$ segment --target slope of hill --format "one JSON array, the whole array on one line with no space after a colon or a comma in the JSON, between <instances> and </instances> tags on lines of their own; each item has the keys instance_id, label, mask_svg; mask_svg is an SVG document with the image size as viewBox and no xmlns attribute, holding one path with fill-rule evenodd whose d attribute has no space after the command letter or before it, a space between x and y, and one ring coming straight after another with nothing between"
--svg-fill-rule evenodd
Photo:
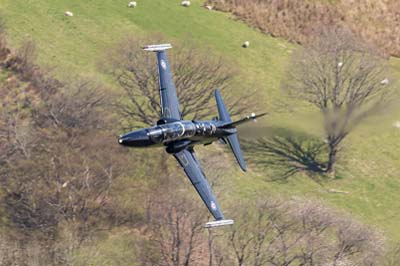
<instances>
[{"instance_id":1,"label":"slope of hill","mask_svg":"<svg viewBox=\"0 0 400 266\"><path fill-rule=\"evenodd\" d=\"M78 74L93 76L114 86L108 77L96 69L97 60L115 43L126 34L141 35L163 32L166 41L177 42L190 38L200 47L206 47L236 62L243 70L243 75L238 79L243 89L253 86L260 88L257 103L272 114L258 125L262 134L268 134L262 130L264 126L303 132L318 136L318 131L309 129L315 127L310 118L314 111L299 102L290 102L293 106L292 112L279 108L279 102L288 102L279 88L285 66L294 46L283 40L267 36L220 12L205 10L200 0L192 1L191 7L183 8L178 0L168 1L161 0L139 1L136 9L127 8L127 2L122 0L86 1L37 0L28 2L19 0L0 0L0 11L5 20L11 45L15 47L25 38L32 38L37 44L39 62L44 65L56 66L58 76ZM229 195L240 197L252 197L257 194L282 193L289 196L305 196L321 199L336 207L347 210L362 220L383 230L387 237L392 240L400 240L400 214L398 210L400 206L400 144L400 130L392 127L393 122L400 119L399 109L379 118L372 118L350 135L345 144L346 147L339 161L339 179L317 183L301 173L292 177L285 182L266 182L266 176L273 174L267 170L265 172L253 171L245 175L239 173L232 179L225 178L228 187L233 190ZM348 194L332 193L327 192L331 188L348 192ZM241 48L241 44L248 39L251 43L248 49ZM63 16L66 10L74 12L74 17ZM399 69L399 60L393 60L394 69Z\"/></svg>"},{"instance_id":2,"label":"slope of hill","mask_svg":"<svg viewBox=\"0 0 400 266\"><path fill-rule=\"evenodd\" d=\"M293 1L272 0L256 1L228 1L213 0L208 2L213 5L218 9L231 12L247 23L267 33L284 38L291 41L305 43L312 41L312 33L315 26L322 22L325 24L343 25L351 29L367 42L373 43L383 51L389 54L399 56L398 18L399 2L395 0L372 0L357 1L347 0L329 1L323 0L317 1L313 0Z\"/></svg>"}]
</instances>

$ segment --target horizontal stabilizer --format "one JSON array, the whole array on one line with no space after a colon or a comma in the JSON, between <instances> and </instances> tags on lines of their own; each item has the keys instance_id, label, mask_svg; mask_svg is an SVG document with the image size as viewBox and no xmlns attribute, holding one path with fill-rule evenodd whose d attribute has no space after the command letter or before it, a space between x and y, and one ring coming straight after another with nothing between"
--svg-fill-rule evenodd
<instances>
[{"instance_id":1,"label":"horizontal stabilizer","mask_svg":"<svg viewBox=\"0 0 400 266\"><path fill-rule=\"evenodd\" d=\"M228 136L227 135L227 140L241 169L245 172L247 169L246 164L243 157L240 146L237 134L236 133Z\"/></svg>"},{"instance_id":2,"label":"horizontal stabilizer","mask_svg":"<svg viewBox=\"0 0 400 266\"><path fill-rule=\"evenodd\" d=\"M216 99L219 116L219 121L222 123L218 123L217 127L222 128L230 128L234 127L236 122L232 122L231 118L227 109L224 103L219 90L215 90L215 97ZM232 134L226 137L226 139L220 139L220 142L228 142L230 146L239 165L243 171L246 171L246 164L243 157L237 135L237 133L232 133ZM246 121L252 118L248 117L250 118L245 118ZM253 118L255 119L257 116L254 114Z\"/></svg>"},{"instance_id":3,"label":"horizontal stabilizer","mask_svg":"<svg viewBox=\"0 0 400 266\"><path fill-rule=\"evenodd\" d=\"M235 224L234 223L234 221L230 219L226 219L228 220L217 220L209 222L205 224L204 228L210 228L222 226Z\"/></svg>"},{"instance_id":4,"label":"horizontal stabilizer","mask_svg":"<svg viewBox=\"0 0 400 266\"><path fill-rule=\"evenodd\" d=\"M232 122L228 122L223 124L218 127L223 128L232 128L243 123L245 123L252 120L254 121L258 118L263 116L267 114L268 113L264 113L257 115L254 113L253 113L249 116L247 116L239 120Z\"/></svg>"},{"instance_id":5,"label":"horizontal stabilizer","mask_svg":"<svg viewBox=\"0 0 400 266\"><path fill-rule=\"evenodd\" d=\"M171 44L157 44L155 45L147 45L143 47L143 50L148 51L156 52L160 51L164 51L164 50L172 48Z\"/></svg>"}]
</instances>

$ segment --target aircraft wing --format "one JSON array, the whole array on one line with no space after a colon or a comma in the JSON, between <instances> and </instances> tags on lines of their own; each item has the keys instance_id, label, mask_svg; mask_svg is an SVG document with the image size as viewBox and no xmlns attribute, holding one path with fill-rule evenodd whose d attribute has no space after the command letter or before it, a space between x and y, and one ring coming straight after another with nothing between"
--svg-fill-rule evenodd
<instances>
[{"instance_id":1,"label":"aircraft wing","mask_svg":"<svg viewBox=\"0 0 400 266\"><path fill-rule=\"evenodd\" d=\"M193 148L189 148L174 154L174 156L178 161L183 168L186 174L189 178L195 188L203 201L209 210L216 220L223 220L224 218L219 206L213 193L206 177L198 161L194 152Z\"/></svg>"},{"instance_id":2,"label":"aircraft wing","mask_svg":"<svg viewBox=\"0 0 400 266\"><path fill-rule=\"evenodd\" d=\"M169 118L179 120L181 120L181 113L180 115L178 96L177 98L176 89L173 80L169 62L166 54L166 50L173 47L169 44L161 44L157 45L149 45L142 48L147 51L152 51L157 53L158 70L159 78L159 87L162 112L162 118Z\"/></svg>"}]
</instances>

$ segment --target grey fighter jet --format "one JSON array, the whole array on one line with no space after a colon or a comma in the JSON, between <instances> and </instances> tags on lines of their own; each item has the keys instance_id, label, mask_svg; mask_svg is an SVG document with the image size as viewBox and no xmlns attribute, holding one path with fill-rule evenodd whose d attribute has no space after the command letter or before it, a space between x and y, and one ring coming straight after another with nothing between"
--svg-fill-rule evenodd
<instances>
[{"instance_id":1,"label":"grey fighter jet","mask_svg":"<svg viewBox=\"0 0 400 266\"><path fill-rule=\"evenodd\" d=\"M207 145L218 139L221 143L229 144L241 169L246 172L246 165L242 155L238 139L236 126L243 123L257 118L266 114L255 115L254 113L237 121L232 121L218 89L215 91L215 95L219 117L209 121L196 121L182 120L177 96L169 64L166 53L167 49L172 48L170 44L160 44L158 45L149 45L142 48L146 51L156 52L157 56L159 79L159 88L162 108L161 112L162 116L155 126L130 132L119 137L119 144L130 147L145 147L162 146L166 147L167 153L172 154L182 167L193 185L215 220L205 224L206 228L219 226L233 224L233 220L225 220L221 210L197 158L194 151L194 145L202 144Z\"/></svg>"}]
</instances>

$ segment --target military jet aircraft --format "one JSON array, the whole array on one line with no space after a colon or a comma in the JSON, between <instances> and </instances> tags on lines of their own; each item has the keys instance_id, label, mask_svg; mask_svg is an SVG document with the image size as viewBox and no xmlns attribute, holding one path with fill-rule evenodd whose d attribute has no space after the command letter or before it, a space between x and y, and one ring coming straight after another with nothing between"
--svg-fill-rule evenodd
<instances>
[{"instance_id":1,"label":"military jet aircraft","mask_svg":"<svg viewBox=\"0 0 400 266\"><path fill-rule=\"evenodd\" d=\"M188 177L215 220L205 224L206 228L219 226L233 224L233 220L225 220L221 210L197 158L194 151L194 145L202 144L206 145L218 140L224 144L228 143L232 150L241 169L246 172L246 165L242 155L238 139L236 126L243 123L257 118L266 114L255 115L254 113L237 121L232 121L218 89L215 91L215 95L219 117L209 121L196 121L182 120L177 96L169 64L166 53L167 49L172 48L171 44L160 44L156 45L149 45L142 48L146 51L156 52L157 57L159 80L159 86L161 105L161 117L155 126L130 132L119 137L119 144L130 147L142 147L165 146L167 153L172 154L183 168Z\"/></svg>"}]
</instances>

